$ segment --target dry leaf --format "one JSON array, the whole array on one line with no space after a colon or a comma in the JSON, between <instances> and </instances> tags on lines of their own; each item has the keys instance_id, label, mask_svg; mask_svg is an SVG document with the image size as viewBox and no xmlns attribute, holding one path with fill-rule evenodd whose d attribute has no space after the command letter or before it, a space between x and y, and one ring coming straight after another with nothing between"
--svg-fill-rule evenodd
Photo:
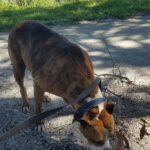
<instances>
[{"instance_id":1,"label":"dry leaf","mask_svg":"<svg viewBox=\"0 0 150 150\"><path fill-rule=\"evenodd\" d=\"M142 127L140 131L140 139L143 139L145 135L150 135L150 120L148 119L141 119L142 123L142 125L141 123Z\"/></svg>"},{"instance_id":2,"label":"dry leaf","mask_svg":"<svg viewBox=\"0 0 150 150\"><path fill-rule=\"evenodd\" d=\"M143 139L146 134L146 129L145 122L142 126L142 128L140 130L140 139Z\"/></svg>"}]
</instances>

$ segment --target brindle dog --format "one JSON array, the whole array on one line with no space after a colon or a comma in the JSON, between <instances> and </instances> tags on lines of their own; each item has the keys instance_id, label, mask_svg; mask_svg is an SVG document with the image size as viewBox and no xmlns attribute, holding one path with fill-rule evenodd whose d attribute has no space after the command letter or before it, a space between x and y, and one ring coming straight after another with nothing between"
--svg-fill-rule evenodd
<instances>
[{"instance_id":1,"label":"brindle dog","mask_svg":"<svg viewBox=\"0 0 150 150\"><path fill-rule=\"evenodd\" d=\"M29 106L27 94L26 89L23 82L26 68L30 70L33 77L34 89L35 103L35 110L36 114L41 113L41 105L44 93L44 92L48 92L56 95L61 97L68 103L77 96L90 85L95 79L93 68L92 64L88 55L84 50L75 44L69 41L64 37L49 29L43 25L34 21L26 21L19 24L13 29L9 35L8 44L8 49L13 68L15 78L20 88L21 95L23 100L23 112L29 111ZM80 131L82 132L89 142L95 145L103 145L106 138L105 130L108 130L111 137L114 133L114 120L112 114L114 105L105 102L100 104L100 105L91 109L82 116L80 123ZM82 100L82 103L86 99L93 99L96 97L102 97L99 87L98 86L90 93L89 93L88 97ZM75 109L79 108L83 103L77 105L72 104Z\"/></svg>"}]
</instances>

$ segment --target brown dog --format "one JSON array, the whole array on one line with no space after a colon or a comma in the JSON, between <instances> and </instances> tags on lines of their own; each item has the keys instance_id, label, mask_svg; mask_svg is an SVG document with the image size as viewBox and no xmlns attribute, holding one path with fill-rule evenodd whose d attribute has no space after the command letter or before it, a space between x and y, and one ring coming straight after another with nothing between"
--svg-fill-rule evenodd
<instances>
[{"instance_id":1,"label":"brown dog","mask_svg":"<svg viewBox=\"0 0 150 150\"><path fill-rule=\"evenodd\" d=\"M36 103L35 110L36 114L41 113L41 105L44 92L46 91L61 97L69 104L70 99L73 99L77 96L90 85L95 79L93 68L92 64L89 57L87 53L78 46L76 44L72 43L60 35L47 28L43 25L33 21L25 21L25 22L18 24L11 32L9 36L8 43L8 49L11 61L13 66L14 76L20 88L21 95L23 100L23 111L25 112L29 110L29 106L27 94L24 85L23 81L26 68L30 70L32 74L33 78L34 88L34 94ZM105 131L109 130L109 136L112 136L114 133L114 120L112 115L114 104L110 104L105 102L106 103L102 103L83 114L80 123L80 131L82 132L89 142L95 145L103 145L106 138L106 133ZM99 87L97 86L86 98L82 100L83 102L88 99L93 99L96 97L102 97ZM83 103L76 105L72 104L75 109L79 108Z\"/></svg>"}]
</instances>

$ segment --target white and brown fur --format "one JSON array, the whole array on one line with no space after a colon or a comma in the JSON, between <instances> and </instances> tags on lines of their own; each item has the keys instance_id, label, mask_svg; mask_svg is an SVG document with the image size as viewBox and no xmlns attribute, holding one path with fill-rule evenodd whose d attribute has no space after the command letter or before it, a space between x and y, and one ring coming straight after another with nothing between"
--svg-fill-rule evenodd
<instances>
[{"instance_id":1,"label":"white and brown fur","mask_svg":"<svg viewBox=\"0 0 150 150\"><path fill-rule=\"evenodd\" d=\"M23 100L23 112L29 111L29 106L27 93L23 81L25 73L26 68L30 70L33 77L34 95L36 104L35 105L35 110L36 114L41 113L41 105L43 97L44 92L46 91L61 97L69 104L70 99L73 99L77 96L91 84L95 79L93 68L92 64L88 55L84 50L77 45L69 41L64 37L49 29L43 25L34 21L26 21L19 24L10 32L8 42L8 50L11 61L13 66L14 76L20 88L20 92ZM103 145L105 141L106 137L105 131L108 130L110 134L107 136L112 136L114 133L114 120L112 115L114 104L105 103L101 103L100 105L91 109L86 113L82 117L80 123L80 130L90 143L97 145ZM96 97L102 97L101 92L98 85L86 98L94 99ZM77 105L72 105L75 109L79 108L85 100L84 98L81 103Z\"/></svg>"}]
</instances>

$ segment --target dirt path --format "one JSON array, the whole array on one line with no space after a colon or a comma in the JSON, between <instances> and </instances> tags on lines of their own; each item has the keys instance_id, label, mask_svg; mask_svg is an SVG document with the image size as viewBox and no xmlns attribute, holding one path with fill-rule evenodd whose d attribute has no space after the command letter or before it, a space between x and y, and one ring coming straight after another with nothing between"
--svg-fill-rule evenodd
<instances>
[{"instance_id":1,"label":"dirt path","mask_svg":"<svg viewBox=\"0 0 150 150\"><path fill-rule=\"evenodd\" d=\"M62 34L71 40L79 44L86 49L92 60L96 73L110 73L112 69L113 65L107 50L109 50L116 65L120 67L121 73L124 74L139 85L145 85L135 88L124 85L118 84L114 81L110 82L106 81L106 85L116 92L123 94L125 99L119 101L116 110L116 114L117 122L121 115L124 117L124 125L126 126L127 138L133 150L150 150L150 135L144 135L143 139L140 139L140 132L142 127L141 118L149 120L150 116L150 88L149 90L150 82L150 33L150 16L146 16L144 17L137 17L126 20L107 20L99 23L95 22L82 22L78 25L70 26L56 26L52 28ZM27 150L25 149L39 150L68 149L73 150L88 149L87 143L77 129L77 124L71 124L73 111L71 107L70 107L46 120L46 131L43 133L39 133L32 129L33 128L24 131L13 137L6 142L0 143L0 150ZM29 72L27 72L25 81L31 105L29 113L25 114L21 113L21 100L18 86L17 85L14 80L12 70L7 52L7 43L8 33L0 33L0 109L0 133L4 132L14 126L18 123L30 117L34 114L34 107L32 83L32 78ZM44 110L62 105L63 103L60 98L53 96L51 102L43 105ZM117 125L117 131L120 126L120 121Z\"/></svg>"}]
</instances>

